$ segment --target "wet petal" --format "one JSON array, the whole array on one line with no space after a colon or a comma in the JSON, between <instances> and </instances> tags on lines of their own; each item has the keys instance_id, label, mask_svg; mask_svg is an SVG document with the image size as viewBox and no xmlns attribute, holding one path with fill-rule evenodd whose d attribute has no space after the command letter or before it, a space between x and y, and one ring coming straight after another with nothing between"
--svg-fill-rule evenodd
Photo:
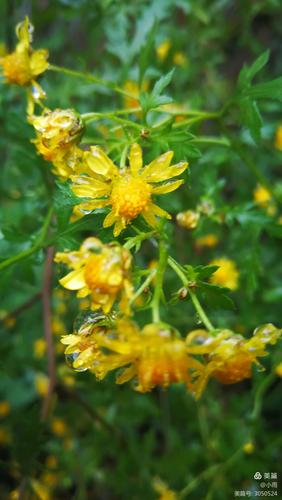
<instances>
[{"instance_id":1,"label":"wet petal","mask_svg":"<svg viewBox=\"0 0 282 500\"><path fill-rule=\"evenodd\" d=\"M83 269L79 269L71 272L61 279L59 281L62 286L70 290L78 290L82 288L86 285L84 277L84 271Z\"/></svg>"},{"instance_id":2,"label":"wet petal","mask_svg":"<svg viewBox=\"0 0 282 500\"><path fill-rule=\"evenodd\" d=\"M142 150L139 144L135 143L131 146L129 157L130 169L133 175L134 175L138 174L143 165L142 154Z\"/></svg>"},{"instance_id":3,"label":"wet petal","mask_svg":"<svg viewBox=\"0 0 282 500\"><path fill-rule=\"evenodd\" d=\"M153 187L153 191L152 189L153 194L163 194L171 192L177 189L178 189L178 187L184 183L184 180L182 179L180 180Z\"/></svg>"},{"instance_id":4,"label":"wet petal","mask_svg":"<svg viewBox=\"0 0 282 500\"><path fill-rule=\"evenodd\" d=\"M120 172L111 160L102 149L96 146L94 146L89 149L91 150L86 155L86 161L89 168L95 173L102 175L107 178L112 178Z\"/></svg>"}]
</instances>

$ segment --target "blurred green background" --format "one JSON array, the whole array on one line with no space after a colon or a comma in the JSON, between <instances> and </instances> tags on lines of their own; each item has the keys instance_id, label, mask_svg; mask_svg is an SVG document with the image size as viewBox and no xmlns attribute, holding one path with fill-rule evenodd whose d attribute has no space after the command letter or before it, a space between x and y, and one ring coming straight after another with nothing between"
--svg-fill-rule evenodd
<instances>
[{"instance_id":1,"label":"blurred green background","mask_svg":"<svg viewBox=\"0 0 282 500\"><path fill-rule=\"evenodd\" d=\"M270 356L262 361L267 372L255 371L253 379L233 386L220 386L213 381L197 404L181 385L140 395L127 386L116 386L112 375L101 383L88 373L74 373L66 364L59 338L63 333L71 333L78 309L85 307L58 287L58 273L54 268L52 300L52 324L55 342L58 385L50 419L42 424L40 414L47 381L46 347L43 340L41 293L44 253L40 252L1 272L0 334L1 366L0 391L0 498L135 500L159 498L152 484L158 476L173 490L180 491L188 484L192 488L180 498L230 500L240 490L257 491L259 482L253 478L256 471L278 473L280 438L279 378L271 373L279 363L279 348L275 345ZM35 27L34 48L49 48L51 63L98 75L134 92L141 79L150 89L154 80L176 67L169 93L176 102L194 108L214 111L222 108L234 93L238 74L243 64L251 62L265 50L271 49L270 61L258 76L258 81L270 80L281 75L281 2L277 0L256 1L206 0L137 0L133 2L106 0L0 0L0 31L1 55L15 46L14 26L27 14ZM193 233L173 225L173 253L184 263L207 265L214 258L224 255L234 260L240 273L240 286L231 296L235 307L208 297L206 303L210 316L216 323L249 335L257 325L269 322L281 327L281 232L279 204L275 205L275 221L265 208L254 205L253 193L259 181L234 149L217 145L198 145L194 150L167 138L168 146L176 148L176 157L190 160L191 168L187 188L167 197L165 206L174 216L180 211L194 208L199 202L212 204L216 214L225 213L226 225L207 214ZM38 157L30 140L34 134L25 119L25 90L0 84L0 135L1 165L0 170L1 222L0 243L1 260L29 248L42 224L53 187L44 160ZM261 171L281 199L281 152L274 147L276 129L282 121L279 103L264 100L260 107L263 119L260 142L255 143L241 119L236 105L220 123L194 124L192 134L219 135L228 130L247 148L253 164ZM47 107L74 108L80 112L111 110L133 104L102 87L50 71L40 80L48 96ZM61 216L56 249L75 248L91 231L92 218L86 231L68 231L69 207L61 207L56 187L55 198ZM166 317L184 333L196 327L197 319L189 303L171 305ZM88 128L84 143L107 142L103 125L95 123ZM143 268L155 257L150 246L145 245L137 261ZM216 235L217 245L210 247L197 246L198 239L208 234ZM151 139L151 156L165 151L163 141ZM180 284L167 272L168 291L175 291ZM141 324L149 320L146 310L138 315ZM234 463L227 460L241 447L243 451L236 456ZM257 418L251 418L255 407Z\"/></svg>"}]
</instances>

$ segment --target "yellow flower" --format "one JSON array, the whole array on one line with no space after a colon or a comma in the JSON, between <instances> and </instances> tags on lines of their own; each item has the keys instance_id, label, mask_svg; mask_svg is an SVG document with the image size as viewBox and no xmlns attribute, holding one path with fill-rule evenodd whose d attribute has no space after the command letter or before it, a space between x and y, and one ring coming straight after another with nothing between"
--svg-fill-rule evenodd
<instances>
[{"instance_id":1,"label":"yellow flower","mask_svg":"<svg viewBox=\"0 0 282 500\"><path fill-rule=\"evenodd\" d=\"M245 443L243 447L243 451L247 454L251 454L253 453L255 448L253 443L250 441L246 443Z\"/></svg>"},{"instance_id":2,"label":"yellow flower","mask_svg":"<svg viewBox=\"0 0 282 500\"><path fill-rule=\"evenodd\" d=\"M196 228L198 224L200 218L200 214L196 212L191 210L186 210L188 211L178 213L176 217L179 226L190 230Z\"/></svg>"},{"instance_id":3,"label":"yellow flower","mask_svg":"<svg viewBox=\"0 0 282 500\"><path fill-rule=\"evenodd\" d=\"M182 66L183 67L187 65L187 59L184 53L180 51L178 51L173 54L173 63L176 65Z\"/></svg>"},{"instance_id":4,"label":"yellow flower","mask_svg":"<svg viewBox=\"0 0 282 500\"><path fill-rule=\"evenodd\" d=\"M65 354L68 363L75 371L84 371L93 369L97 361L101 355L101 351L96 340L96 335L99 333L105 334L106 330L105 326L100 326L99 323L106 320L106 316L98 312L89 316L88 321L80 326L77 332L72 334L63 336L61 340L62 344L66 345Z\"/></svg>"},{"instance_id":5,"label":"yellow flower","mask_svg":"<svg viewBox=\"0 0 282 500\"><path fill-rule=\"evenodd\" d=\"M176 500L177 498L176 494L173 490L169 489L166 483L164 482L159 478L155 478L153 482L153 487L155 491L159 494L158 500Z\"/></svg>"},{"instance_id":6,"label":"yellow flower","mask_svg":"<svg viewBox=\"0 0 282 500\"><path fill-rule=\"evenodd\" d=\"M282 125L279 125L276 131L275 140L275 146L278 150L282 150Z\"/></svg>"},{"instance_id":7,"label":"yellow flower","mask_svg":"<svg viewBox=\"0 0 282 500\"><path fill-rule=\"evenodd\" d=\"M8 401L4 400L2 401L0 401L0 418L6 417L10 412L10 405Z\"/></svg>"},{"instance_id":8,"label":"yellow flower","mask_svg":"<svg viewBox=\"0 0 282 500\"><path fill-rule=\"evenodd\" d=\"M200 250L201 249L205 247L210 248L211 248L217 245L219 240L217 236L213 234L208 234L198 238L195 240L195 244L196 248Z\"/></svg>"},{"instance_id":9,"label":"yellow flower","mask_svg":"<svg viewBox=\"0 0 282 500\"><path fill-rule=\"evenodd\" d=\"M100 348L106 349L106 353L101 353L96 359L92 370L100 380L105 377L109 371L126 366L116 379L116 384L122 384L132 379L137 379L136 391L145 392L152 390L156 386L167 387L173 383L185 383L189 388L195 372L199 371L202 367L201 363L187 355L185 342L174 334L168 327L155 324L146 325L141 332L136 324L127 320L118 320L114 330L106 333L99 333L95 334L95 340Z\"/></svg>"},{"instance_id":10,"label":"yellow flower","mask_svg":"<svg viewBox=\"0 0 282 500\"><path fill-rule=\"evenodd\" d=\"M47 62L48 56L48 51L44 49L33 51L31 46L32 38L32 34L34 29L27 16L24 21L18 24L16 28L16 34L19 41L14 52L5 56L0 59L0 64L3 69L3 74L8 82L22 86L32 85L32 91L30 95L30 100L35 102L46 96L42 89L36 81L37 77L48 69L49 63ZM29 111L33 111L31 101Z\"/></svg>"},{"instance_id":11,"label":"yellow flower","mask_svg":"<svg viewBox=\"0 0 282 500\"><path fill-rule=\"evenodd\" d=\"M266 210L269 215L275 215L276 211L276 207L272 200L272 196L269 190L262 186L258 184L255 189L253 193L255 203L260 207Z\"/></svg>"},{"instance_id":12,"label":"yellow flower","mask_svg":"<svg viewBox=\"0 0 282 500\"><path fill-rule=\"evenodd\" d=\"M41 358L45 355L46 349L46 341L43 339L37 339L34 343L33 347L34 355L37 358Z\"/></svg>"},{"instance_id":13,"label":"yellow flower","mask_svg":"<svg viewBox=\"0 0 282 500\"><path fill-rule=\"evenodd\" d=\"M42 115L38 116L33 115L29 117L29 121L36 131L36 139L32 141L35 145L39 154L43 156L45 160L52 162L54 167L53 172L63 178L67 178L73 173L74 167L78 170L83 161L83 151L79 149L76 145L80 140L84 130L83 122L77 113L71 109L62 110L60 109L50 110L46 108Z\"/></svg>"},{"instance_id":14,"label":"yellow flower","mask_svg":"<svg viewBox=\"0 0 282 500\"><path fill-rule=\"evenodd\" d=\"M60 418L56 417L52 420L51 424L51 428L52 432L58 436L64 436L67 432L67 426L64 420Z\"/></svg>"},{"instance_id":15,"label":"yellow flower","mask_svg":"<svg viewBox=\"0 0 282 500\"><path fill-rule=\"evenodd\" d=\"M220 266L210 278L211 283L220 286L229 288L231 290L235 290L238 288L239 274L238 270L234 261L225 257L221 257L213 260L210 263L210 265Z\"/></svg>"},{"instance_id":16,"label":"yellow flower","mask_svg":"<svg viewBox=\"0 0 282 500\"><path fill-rule=\"evenodd\" d=\"M79 175L71 176L73 184L72 189L76 196L89 198L89 202L83 202L75 207L75 212L79 217L95 209L110 206L111 210L104 220L103 227L109 227L114 225L114 236L118 236L123 229L134 219L141 214L149 225L155 227L158 222L157 217L172 218L167 212L153 203L152 198L153 194L165 194L175 190L185 181L181 180L165 182L185 171L188 166L187 162L181 162L175 165L170 166L173 155L172 151L165 153L151 162L148 166L143 167L142 151L139 145L135 143L131 147L129 155L129 167L119 170L101 149L97 147L92 147L90 152L86 152L85 159L88 167L93 173L92 177Z\"/></svg>"},{"instance_id":17,"label":"yellow flower","mask_svg":"<svg viewBox=\"0 0 282 500\"><path fill-rule=\"evenodd\" d=\"M186 341L188 353L198 355L203 355L208 359L205 367L195 383L195 394L198 399L201 395L209 378L213 377L223 384L231 384L236 383L251 377L252 371L252 365L255 364L262 368L257 358L268 355L266 348L267 344L275 344L280 337L282 330L278 329L273 324L267 324L256 328L251 338L247 339L229 330L223 330L216 333L214 337L204 330L196 330L187 335Z\"/></svg>"},{"instance_id":18,"label":"yellow flower","mask_svg":"<svg viewBox=\"0 0 282 500\"><path fill-rule=\"evenodd\" d=\"M61 321L59 317L54 317L54 318L52 321L52 330L53 334L57 335L61 335L64 334L65 330L65 326L63 322L64 321Z\"/></svg>"},{"instance_id":19,"label":"yellow flower","mask_svg":"<svg viewBox=\"0 0 282 500\"><path fill-rule=\"evenodd\" d=\"M171 41L167 39L166 39L157 46L156 51L157 57L160 62L163 62L166 58L168 54L171 47Z\"/></svg>"},{"instance_id":20,"label":"yellow flower","mask_svg":"<svg viewBox=\"0 0 282 500\"><path fill-rule=\"evenodd\" d=\"M92 309L97 309L102 308L105 313L110 311L116 299L120 298L120 309L126 313L129 313L129 300L132 294L132 286L130 281L131 255L129 251L115 243L109 244L104 244L96 238L87 238L83 243L78 251L57 253L55 257L55 262L60 262L65 264L73 270L60 280L60 284L64 287L70 290L78 290L77 296L82 299L91 293L92 299Z\"/></svg>"},{"instance_id":21,"label":"yellow flower","mask_svg":"<svg viewBox=\"0 0 282 500\"><path fill-rule=\"evenodd\" d=\"M131 80L126 80L123 86L123 89L127 92L133 96L131 97L125 95L124 98L124 105L125 109L138 108L140 105L139 99L141 91L145 91L148 90L149 85L148 81L144 80L140 89L139 85L135 81Z\"/></svg>"},{"instance_id":22,"label":"yellow flower","mask_svg":"<svg viewBox=\"0 0 282 500\"><path fill-rule=\"evenodd\" d=\"M276 372L277 376L282 378L282 362L278 364L275 369L275 374Z\"/></svg>"},{"instance_id":23,"label":"yellow flower","mask_svg":"<svg viewBox=\"0 0 282 500\"><path fill-rule=\"evenodd\" d=\"M0 427L0 447L3 446L4 446L9 443L10 439L10 435L8 431L2 427Z\"/></svg>"},{"instance_id":24,"label":"yellow flower","mask_svg":"<svg viewBox=\"0 0 282 500\"><path fill-rule=\"evenodd\" d=\"M42 374L37 374L34 381L35 385L36 392L42 397L46 396L47 392L48 394L49 383L49 379L46 375Z\"/></svg>"}]
</instances>

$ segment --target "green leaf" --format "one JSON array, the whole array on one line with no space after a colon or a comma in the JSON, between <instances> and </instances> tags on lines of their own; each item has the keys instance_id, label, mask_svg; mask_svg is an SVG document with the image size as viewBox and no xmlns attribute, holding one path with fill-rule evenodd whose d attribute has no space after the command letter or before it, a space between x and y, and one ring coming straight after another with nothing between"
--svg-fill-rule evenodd
<instances>
[{"instance_id":1,"label":"green leaf","mask_svg":"<svg viewBox=\"0 0 282 500\"><path fill-rule=\"evenodd\" d=\"M261 116L256 102L247 97L245 97L239 101L242 122L250 131L251 135L255 142L259 142L261 135L261 128L263 124Z\"/></svg>"},{"instance_id":2,"label":"green leaf","mask_svg":"<svg viewBox=\"0 0 282 500\"><path fill-rule=\"evenodd\" d=\"M271 51L267 50L261 54L254 62L249 68L247 65L244 65L239 74L238 82L239 88L242 88L249 85L256 74L265 66L269 59L270 52Z\"/></svg>"},{"instance_id":3,"label":"green leaf","mask_svg":"<svg viewBox=\"0 0 282 500\"><path fill-rule=\"evenodd\" d=\"M203 293L204 299L209 306L216 308L231 309L235 309L234 303L230 297L226 293L230 292L228 288L220 287L209 283L203 282L199 282L198 287Z\"/></svg>"},{"instance_id":4,"label":"green leaf","mask_svg":"<svg viewBox=\"0 0 282 500\"><path fill-rule=\"evenodd\" d=\"M161 105L170 103L173 100L169 97L161 94L163 91L169 84L171 82L174 71L174 69L168 73L160 78L155 84L151 93L142 92L140 96L140 103L142 108L145 115L152 109L154 109Z\"/></svg>"},{"instance_id":5,"label":"green leaf","mask_svg":"<svg viewBox=\"0 0 282 500\"><path fill-rule=\"evenodd\" d=\"M282 77L278 78L268 82L262 83L257 84L249 88L245 89L244 94L254 99L266 99L277 100L282 101Z\"/></svg>"}]
</instances>

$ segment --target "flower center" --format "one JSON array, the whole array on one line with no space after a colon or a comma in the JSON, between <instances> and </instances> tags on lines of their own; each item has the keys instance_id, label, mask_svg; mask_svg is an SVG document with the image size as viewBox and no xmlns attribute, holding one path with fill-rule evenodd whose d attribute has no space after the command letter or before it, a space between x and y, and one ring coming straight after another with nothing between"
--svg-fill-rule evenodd
<instances>
[{"instance_id":1,"label":"flower center","mask_svg":"<svg viewBox=\"0 0 282 500\"><path fill-rule=\"evenodd\" d=\"M149 184L144 181L141 177L134 177L130 175L124 175L115 181L113 187L110 197L111 204L116 215L124 217L129 220L133 219L139 215L148 205L151 199L151 189Z\"/></svg>"},{"instance_id":2,"label":"flower center","mask_svg":"<svg viewBox=\"0 0 282 500\"><path fill-rule=\"evenodd\" d=\"M3 72L5 76L10 83L14 83L18 85L23 86L27 84L32 80L32 76L29 63L29 59L27 55L23 53L15 52L3 58L2 64L3 66Z\"/></svg>"},{"instance_id":3,"label":"flower center","mask_svg":"<svg viewBox=\"0 0 282 500\"><path fill-rule=\"evenodd\" d=\"M106 294L116 293L118 291L122 288L123 280L122 270L120 264L120 259L114 255L106 255L102 253L91 255L87 260L84 273L86 283L91 290L99 293Z\"/></svg>"}]
</instances>

